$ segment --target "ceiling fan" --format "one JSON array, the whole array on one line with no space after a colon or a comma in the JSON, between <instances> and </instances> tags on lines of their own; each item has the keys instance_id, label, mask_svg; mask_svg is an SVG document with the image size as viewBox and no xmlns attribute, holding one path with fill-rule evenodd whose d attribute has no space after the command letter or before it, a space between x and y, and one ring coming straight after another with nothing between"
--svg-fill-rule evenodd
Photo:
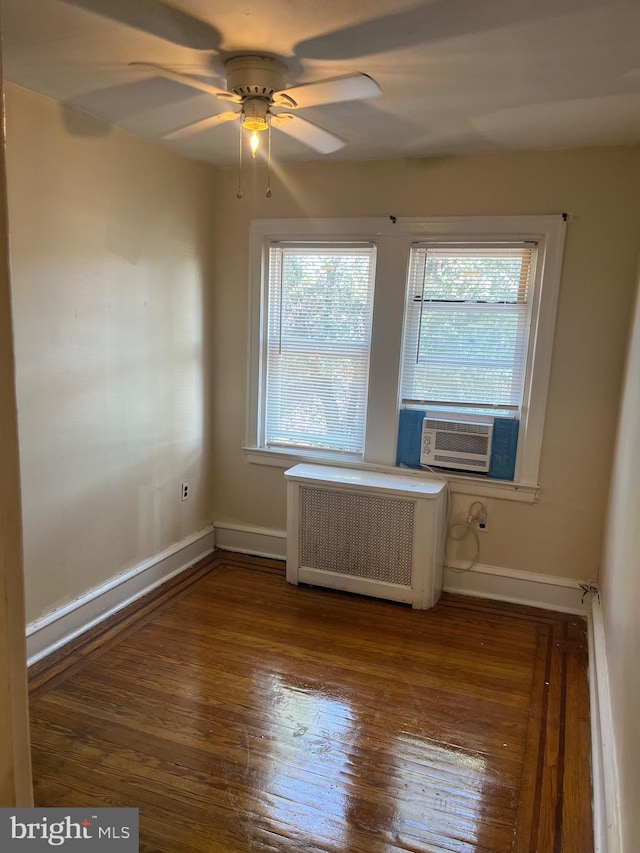
<instances>
[{"instance_id":1,"label":"ceiling fan","mask_svg":"<svg viewBox=\"0 0 640 853\"><path fill-rule=\"evenodd\" d=\"M286 88L288 68L284 63L270 56L247 54L232 57L225 62L227 91L197 78L163 66L145 62L130 63L133 67L145 69L239 106L238 110L218 113L165 134L166 139L184 138L226 122L240 120L241 126L252 133L251 146L254 156L259 143L259 133L273 127L320 153L332 153L347 144L344 140L290 111L334 103L370 98L382 94L379 85L366 74L356 73Z\"/></svg>"}]
</instances>

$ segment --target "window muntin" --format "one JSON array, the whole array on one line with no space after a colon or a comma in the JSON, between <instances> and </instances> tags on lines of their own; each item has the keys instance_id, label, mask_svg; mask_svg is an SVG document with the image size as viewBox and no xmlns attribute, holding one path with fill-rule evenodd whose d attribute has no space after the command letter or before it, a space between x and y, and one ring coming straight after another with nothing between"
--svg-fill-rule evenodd
<instances>
[{"instance_id":1,"label":"window muntin","mask_svg":"<svg viewBox=\"0 0 640 853\"><path fill-rule=\"evenodd\" d=\"M272 243L268 253L267 339L264 404L265 448L304 448L362 455L364 451L374 281L375 247L371 244L284 244Z\"/></svg>"}]
</instances>

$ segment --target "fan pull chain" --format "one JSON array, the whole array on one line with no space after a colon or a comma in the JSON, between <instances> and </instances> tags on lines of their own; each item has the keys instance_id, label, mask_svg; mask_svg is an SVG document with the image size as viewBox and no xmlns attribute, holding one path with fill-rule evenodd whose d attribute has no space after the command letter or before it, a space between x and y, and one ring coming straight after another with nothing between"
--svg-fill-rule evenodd
<instances>
[{"instance_id":1,"label":"fan pull chain","mask_svg":"<svg viewBox=\"0 0 640 853\"><path fill-rule=\"evenodd\" d=\"M242 160L243 138L243 127L242 120L240 124L239 143L239 160L238 183L238 190L236 195L238 199L243 199L242 180Z\"/></svg>"},{"instance_id":2,"label":"fan pull chain","mask_svg":"<svg viewBox=\"0 0 640 853\"><path fill-rule=\"evenodd\" d=\"M271 198L272 193L271 192L270 182L271 178L271 115L269 112L268 117L268 160L267 183L267 189L265 194L267 198Z\"/></svg>"}]
</instances>

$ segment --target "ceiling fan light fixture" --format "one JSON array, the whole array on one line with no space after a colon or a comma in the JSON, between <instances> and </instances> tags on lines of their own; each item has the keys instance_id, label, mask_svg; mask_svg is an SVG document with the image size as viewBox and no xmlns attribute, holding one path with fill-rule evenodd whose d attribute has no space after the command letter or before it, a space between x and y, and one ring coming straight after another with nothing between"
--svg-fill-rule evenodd
<instances>
[{"instance_id":1,"label":"ceiling fan light fixture","mask_svg":"<svg viewBox=\"0 0 640 853\"><path fill-rule=\"evenodd\" d=\"M269 108L268 102L260 98L251 98L244 101L242 112L242 126L249 131L258 132L266 130L269 126L268 122Z\"/></svg>"},{"instance_id":2,"label":"ceiling fan light fixture","mask_svg":"<svg viewBox=\"0 0 640 853\"><path fill-rule=\"evenodd\" d=\"M323 154L335 152L346 144L344 140L303 118L280 112L272 114L271 109L309 107L373 97L381 92L379 86L367 74L355 73L299 85L285 92L288 70L286 65L273 57L257 55L239 55L226 60L227 92L192 76L154 63L134 63L139 66L218 97L233 101L241 105L237 112L221 113L178 130L180 137L239 117L239 165L237 198L243 198L242 181L243 139L245 130L250 133L249 146L254 159L261 142L260 134L267 130L267 197L271 197L271 124L295 140Z\"/></svg>"}]
</instances>

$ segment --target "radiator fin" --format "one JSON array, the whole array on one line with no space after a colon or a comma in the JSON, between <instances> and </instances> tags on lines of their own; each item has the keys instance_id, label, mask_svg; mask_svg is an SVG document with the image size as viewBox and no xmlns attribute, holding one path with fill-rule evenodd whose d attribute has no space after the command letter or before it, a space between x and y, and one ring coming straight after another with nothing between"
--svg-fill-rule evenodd
<instances>
[{"instance_id":1,"label":"radiator fin","mask_svg":"<svg viewBox=\"0 0 640 853\"><path fill-rule=\"evenodd\" d=\"M415 503L411 501L335 490L316 489L303 486L300 490L300 565L333 572L412 587L412 577L414 521Z\"/></svg>"}]
</instances>

